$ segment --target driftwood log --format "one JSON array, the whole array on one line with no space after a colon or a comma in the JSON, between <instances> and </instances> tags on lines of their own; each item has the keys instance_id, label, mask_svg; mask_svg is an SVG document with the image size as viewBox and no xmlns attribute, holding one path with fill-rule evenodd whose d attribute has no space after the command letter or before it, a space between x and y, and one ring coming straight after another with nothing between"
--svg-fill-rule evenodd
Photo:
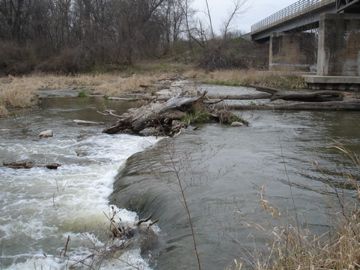
<instances>
[{"instance_id":1,"label":"driftwood log","mask_svg":"<svg viewBox=\"0 0 360 270\"><path fill-rule=\"evenodd\" d=\"M252 105L234 104L228 105L228 108L232 110L298 110L321 111L360 111L360 100L350 100L348 101L339 101L317 102L292 102L281 104L268 104Z\"/></svg>"},{"instance_id":2,"label":"driftwood log","mask_svg":"<svg viewBox=\"0 0 360 270\"><path fill-rule=\"evenodd\" d=\"M304 91L288 91L286 92L282 91L278 91L272 95L270 99L273 101L283 99L281 100L293 101L314 102L340 101L344 100L344 95L342 92L336 91L318 91L314 92Z\"/></svg>"},{"instance_id":3,"label":"driftwood log","mask_svg":"<svg viewBox=\"0 0 360 270\"><path fill-rule=\"evenodd\" d=\"M58 169L61 165L57 163L41 164L37 164L31 161L22 161L18 162L3 162L3 166L6 167L14 169L30 169L36 167L41 167L49 169L54 170Z\"/></svg>"},{"instance_id":4,"label":"driftwood log","mask_svg":"<svg viewBox=\"0 0 360 270\"><path fill-rule=\"evenodd\" d=\"M270 99L273 95L269 93L260 93L256 94L252 94L236 95L209 95L208 98L213 99L232 100L249 100L266 99Z\"/></svg>"},{"instance_id":5,"label":"driftwood log","mask_svg":"<svg viewBox=\"0 0 360 270\"><path fill-rule=\"evenodd\" d=\"M266 87L256 86L252 86L257 90L262 93L257 94L239 95L211 95L210 97L214 99L233 100L246 100L269 99L272 101L277 100L295 101L310 102L319 102L336 101L340 101L344 100L344 93L340 91L311 91L301 90L285 91L277 89Z\"/></svg>"},{"instance_id":6,"label":"driftwood log","mask_svg":"<svg viewBox=\"0 0 360 270\"><path fill-rule=\"evenodd\" d=\"M103 132L108 134L125 133L143 135L161 135L172 136L178 133L183 128L189 124L182 121L188 114L193 114L200 113L205 116L207 122L214 121L229 125L233 122L243 122L246 126L248 123L230 112L223 109L216 109L214 105L206 103L206 92L200 96L194 97L175 97L170 99L166 102L158 102L150 103L139 108L131 109L127 112L121 115L117 115L111 111L107 111L108 114L117 117L118 119L117 123L110 127L105 129ZM145 134L143 132L148 129L152 129L152 131Z\"/></svg>"},{"instance_id":7,"label":"driftwood log","mask_svg":"<svg viewBox=\"0 0 360 270\"><path fill-rule=\"evenodd\" d=\"M269 103L255 104L244 104L234 103L226 105L229 110L308 110L331 111L337 110L350 111L360 111L360 100L356 93L337 91L308 91L304 90L284 91L272 88L259 86L253 86L257 91L263 92L264 96L262 94L246 95L212 95L212 98L215 98L223 100L251 100L250 97L254 97L253 100L259 99L256 97L262 97L269 100ZM271 101L283 100L285 102L271 102ZM221 107L224 103L220 103L215 106Z\"/></svg>"}]
</instances>

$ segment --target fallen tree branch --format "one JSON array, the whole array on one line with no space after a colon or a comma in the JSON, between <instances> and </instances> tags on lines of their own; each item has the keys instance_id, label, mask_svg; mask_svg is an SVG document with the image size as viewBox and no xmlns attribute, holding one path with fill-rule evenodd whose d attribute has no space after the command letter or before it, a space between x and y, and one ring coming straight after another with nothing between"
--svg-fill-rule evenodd
<instances>
[{"instance_id":1,"label":"fallen tree branch","mask_svg":"<svg viewBox=\"0 0 360 270\"><path fill-rule=\"evenodd\" d=\"M66 257L66 252L67 254L68 247L70 240L70 236L68 236L63 250L62 251L61 250L60 257Z\"/></svg>"},{"instance_id":2,"label":"fallen tree branch","mask_svg":"<svg viewBox=\"0 0 360 270\"><path fill-rule=\"evenodd\" d=\"M148 218L139 220L137 223L137 226L139 226L143 223L145 223L151 220L152 216L151 214Z\"/></svg>"},{"instance_id":3,"label":"fallen tree branch","mask_svg":"<svg viewBox=\"0 0 360 270\"><path fill-rule=\"evenodd\" d=\"M116 118L121 118L121 116L116 114L114 110L105 110L104 112L96 111L100 114L106 116L112 116Z\"/></svg>"}]
</instances>

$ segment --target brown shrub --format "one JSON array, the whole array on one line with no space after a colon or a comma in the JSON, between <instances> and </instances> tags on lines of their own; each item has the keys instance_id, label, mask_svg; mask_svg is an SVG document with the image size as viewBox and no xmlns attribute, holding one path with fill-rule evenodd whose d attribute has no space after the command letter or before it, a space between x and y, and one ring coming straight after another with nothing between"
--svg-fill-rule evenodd
<instances>
[{"instance_id":1,"label":"brown shrub","mask_svg":"<svg viewBox=\"0 0 360 270\"><path fill-rule=\"evenodd\" d=\"M51 57L51 58L37 65L36 70L43 72L48 72L62 74L75 74L81 72L89 71L94 64L89 54L83 50L79 48L66 48L61 51L59 55Z\"/></svg>"},{"instance_id":2,"label":"brown shrub","mask_svg":"<svg viewBox=\"0 0 360 270\"><path fill-rule=\"evenodd\" d=\"M35 65L35 57L32 49L25 46L21 47L15 43L11 42L0 42L0 75L19 75L29 73L32 71Z\"/></svg>"},{"instance_id":3,"label":"brown shrub","mask_svg":"<svg viewBox=\"0 0 360 270\"><path fill-rule=\"evenodd\" d=\"M200 67L208 70L236 68L241 69L247 69L251 68L262 69L266 68L268 65L268 46L261 44L257 44L246 40L241 38L233 38L235 39L223 40L213 40L209 41L208 45L203 51L198 61Z\"/></svg>"},{"instance_id":4,"label":"brown shrub","mask_svg":"<svg viewBox=\"0 0 360 270\"><path fill-rule=\"evenodd\" d=\"M254 86L252 85L267 87L282 89L302 89L306 88L306 84L303 77L298 75L294 73L279 71L266 71L249 69L249 70L234 69L207 71L201 70L191 70L185 73L185 76L196 79L204 83L232 86Z\"/></svg>"}]
</instances>

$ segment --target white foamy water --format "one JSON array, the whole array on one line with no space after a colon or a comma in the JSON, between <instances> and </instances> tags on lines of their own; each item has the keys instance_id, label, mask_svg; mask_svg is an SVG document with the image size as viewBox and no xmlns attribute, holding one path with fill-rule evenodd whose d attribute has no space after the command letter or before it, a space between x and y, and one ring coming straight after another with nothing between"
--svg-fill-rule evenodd
<instances>
[{"instance_id":1,"label":"white foamy water","mask_svg":"<svg viewBox=\"0 0 360 270\"><path fill-rule=\"evenodd\" d=\"M138 137L126 135L111 135L99 134L82 139L78 136L72 136L80 132L80 128L74 128L70 136L58 136L45 140L13 138L9 136L0 139L0 153L3 159L19 160L28 159L44 162L57 162L64 164L57 170L50 170L42 168L35 168L28 170L16 170L0 167L0 269L67 269L77 261L81 260L93 252L94 245L103 248L108 238L107 233L108 221L104 213L109 213L109 203L108 198L113 190L114 179L121 167L130 156L155 144L158 139L151 137ZM134 265L139 269L150 269L148 264L140 255L140 249L135 247L122 254L116 259L104 261L101 269L134 269ZM138 219L137 214L123 209L119 212L122 220L134 221ZM71 237L68 253L69 260L59 259L59 254L64 247L67 236ZM75 264L81 268L82 264Z\"/></svg>"}]
</instances>

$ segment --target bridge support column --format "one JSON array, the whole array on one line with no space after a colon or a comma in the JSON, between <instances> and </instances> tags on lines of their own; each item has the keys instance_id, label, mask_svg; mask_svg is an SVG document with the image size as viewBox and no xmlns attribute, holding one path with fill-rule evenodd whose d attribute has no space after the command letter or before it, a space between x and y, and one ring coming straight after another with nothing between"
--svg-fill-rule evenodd
<instances>
[{"instance_id":1,"label":"bridge support column","mask_svg":"<svg viewBox=\"0 0 360 270\"><path fill-rule=\"evenodd\" d=\"M360 15L356 14L323 14L320 20L319 36L317 74L321 76L360 76Z\"/></svg>"},{"instance_id":2,"label":"bridge support column","mask_svg":"<svg viewBox=\"0 0 360 270\"><path fill-rule=\"evenodd\" d=\"M316 64L316 45L317 47L316 36L312 33L308 33L303 32L299 33L273 33L270 38L269 63L269 70L280 70L303 71L310 71L310 68Z\"/></svg>"}]
</instances>

